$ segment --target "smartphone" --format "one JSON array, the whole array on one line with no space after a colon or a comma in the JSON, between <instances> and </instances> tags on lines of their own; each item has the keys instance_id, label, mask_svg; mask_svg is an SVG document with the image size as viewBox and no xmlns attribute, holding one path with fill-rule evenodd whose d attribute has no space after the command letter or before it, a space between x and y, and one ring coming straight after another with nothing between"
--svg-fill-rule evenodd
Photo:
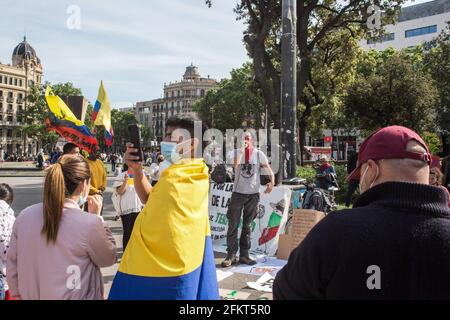
<instances>
[{"instance_id":1,"label":"smartphone","mask_svg":"<svg viewBox=\"0 0 450 320\"><path fill-rule=\"evenodd\" d=\"M134 161L142 162L143 160L143 154L141 146L141 136L139 126L136 124L132 124L128 126L129 135L130 137L130 141L134 146L134 148L138 149L138 152L132 154L139 157L139 159Z\"/></svg>"}]
</instances>

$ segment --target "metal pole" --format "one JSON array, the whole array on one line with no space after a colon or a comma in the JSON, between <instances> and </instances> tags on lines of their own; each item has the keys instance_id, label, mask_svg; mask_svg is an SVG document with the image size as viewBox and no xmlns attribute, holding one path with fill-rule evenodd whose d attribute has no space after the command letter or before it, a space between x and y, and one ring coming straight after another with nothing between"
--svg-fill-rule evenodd
<instances>
[{"instance_id":1,"label":"metal pole","mask_svg":"<svg viewBox=\"0 0 450 320\"><path fill-rule=\"evenodd\" d=\"M283 157L282 161L283 175L283 179L289 179L296 176L296 162L297 154L296 150L297 138L297 123L296 118L297 94L296 90L297 84L297 56L296 33L297 18L296 11L296 0L282 0L282 44L281 48L282 60L282 95L281 100L282 122L281 124Z\"/></svg>"}]
</instances>

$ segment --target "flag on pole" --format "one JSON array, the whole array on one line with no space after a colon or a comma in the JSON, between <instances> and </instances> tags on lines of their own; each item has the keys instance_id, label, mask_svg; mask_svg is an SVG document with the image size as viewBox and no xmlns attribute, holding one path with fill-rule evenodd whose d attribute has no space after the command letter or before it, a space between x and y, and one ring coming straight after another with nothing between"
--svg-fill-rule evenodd
<instances>
[{"instance_id":1,"label":"flag on pole","mask_svg":"<svg viewBox=\"0 0 450 320\"><path fill-rule=\"evenodd\" d=\"M111 124L111 113L110 102L106 92L103 85L102 80L99 88L98 97L95 103L94 108L92 115L92 121L94 121L94 125L99 126L103 126L105 129L105 138L106 144L109 148L112 145L114 133Z\"/></svg>"},{"instance_id":2,"label":"flag on pole","mask_svg":"<svg viewBox=\"0 0 450 320\"><path fill-rule=\"evenodd\" d=\"M74 143L82 149L87 151L90 153L95 153L98 148L98 142L94 135L91 133L86 125L76 117L70 109L59 96L54 95L49 85L46 87L45 98L49 109L48 116L45 121L49 131L55 131L65 139L70 142Z\"/></svg>"}]
</instances>

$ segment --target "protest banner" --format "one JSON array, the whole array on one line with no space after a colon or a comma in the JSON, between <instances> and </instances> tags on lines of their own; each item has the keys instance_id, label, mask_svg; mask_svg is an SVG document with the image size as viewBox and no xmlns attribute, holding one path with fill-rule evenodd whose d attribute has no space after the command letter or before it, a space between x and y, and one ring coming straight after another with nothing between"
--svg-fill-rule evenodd
<instances>
[{"instance_id":1,"label":"protest banner","mask_svg":"<svg viewBox=\"0 0 450 320\"><path fill-rule=\"evenodd\" d=\"M251 253L256 254L275 255L278 245L278 235L283 232L287 219L291 194L291 190L287 187L280 187L274 187L270 194L264 194L265 187L261 187L260 192L260 200L257 215L251 226ZM209 214L212 237L215 251L222 252L226 252L226 239L228 220L226 216L228 207L230 203L233 187L233 183L217 184L213 183L210 185L209 206ZM240 224L238 232L238 237L242 229Z\"/></svg>"}]
</instances>

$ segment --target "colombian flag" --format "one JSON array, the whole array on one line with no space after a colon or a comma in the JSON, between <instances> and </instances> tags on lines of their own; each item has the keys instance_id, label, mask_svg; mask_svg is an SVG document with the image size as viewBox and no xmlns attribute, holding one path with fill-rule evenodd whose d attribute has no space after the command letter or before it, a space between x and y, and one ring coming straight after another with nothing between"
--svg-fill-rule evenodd
<instances>
[{"instance_id":1,"label":"colombian flag","mask_svg":"<svg viewBox=\"0 0 450 320\"><path fill-rule=\"evenodd\" d=\"M145 206L136 220L131 237L124 254L110 291L109 299L114 300L198 300L219 299L217 279L210 231L208 211L208 194L209 190L208 169L204 163L203 159L183 159L165 170L161 175L159 182L153 189Z\"/></svg>"},{"instance_id":2,"label":"colombian flag","mask_svg":"<svg viewBox=\"0 0 450 320\"><path fill-rule=\"evenodd\" d=\"M98 126L104 126L105 130L105 138L106 144L109 148L112 145L114 133L111 124L111 115L110 102L106 92L103 85L102 80L99 88L98 97L95 103L94 108L92 115L92 121L94 121L94 124Z\"/></svg>"},{"instance_id":3,"label":"colombian flag","mask_svg":"<svg viewBox=\"0 0 450 320\"><path fill-rule=\"evenodd\" d=\"M49 110L48 116L45 121L49 131L55 131L68 141L91 153L95 153L98 148L97 140L84 123L78 119L76 117L70 109L59 96L54 95L49 85L46 87L45 97Z\"/></svg>"}]
</instances>

